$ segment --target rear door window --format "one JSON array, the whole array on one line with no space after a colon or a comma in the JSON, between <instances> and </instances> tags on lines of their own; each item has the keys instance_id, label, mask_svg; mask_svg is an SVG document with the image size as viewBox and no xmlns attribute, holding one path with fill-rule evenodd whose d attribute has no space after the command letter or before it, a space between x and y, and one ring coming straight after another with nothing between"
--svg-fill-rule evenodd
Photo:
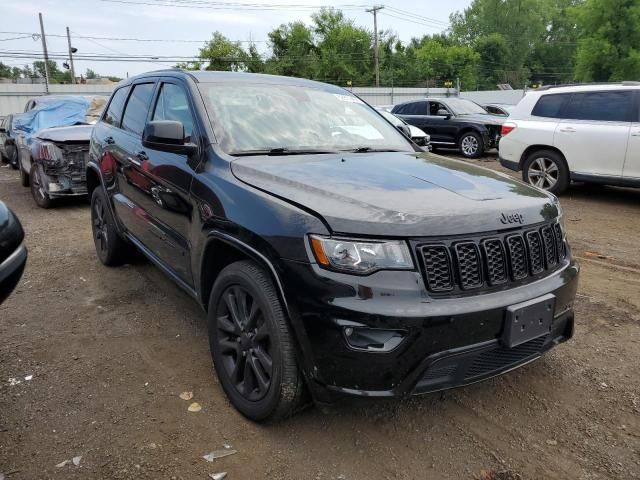
<instances>
[{"instance_id":1,"label":"rear door window","mask_svg":"<svg viewBox=\"0 0 640 480\"><path fill-rule=\"evenodd\" d=\"M581 120L604 121L631 122L633 103L633 91L611 91L609 92L596 92L574 93L567 107L563 117L569 119Z\"/></svg>"},{"instance_id":2,"label":"rear door window","mask_svg":"<svg viewBox=\"0 0 640 480\"><path fill-rule=\"evenodd\" d=\"M190 142L194 126L193 117L187 95L185 91L181 86L170 83L163 83L155 107L152 120L167 120L178 121L182 123L184 127L185 137L185 142Z\"/></svg>"},{"instance_id":3,"label":"rear door window","mask_svg":"<svg viewBox=\"0 0 640 480\"><path fill-rule=\"evenodd\" d=\"M125 108L122 121L122 128L139 136L141 136L145 125L155 85L154 83L135 84Z\"/></svg>"},{"instance_id":4,"label":"rear door window","mask_svg":"<svg viewBox=\"0 0 640 480\"><path fill-rule=\"evenodd\" d=\"M571 94L548 94L540 97L540 98L532 110L532 115L542 117L557 118L561 118L562 109L571 96Z\"/></svg>"},{"instance_id":5,"label":"rear door window","mask_svg":"<svg viewBox=\"0 0 640 480\"><path fill-rule=\"evenodd\" d=\"M399 113L406 115L428 115L428 103L425 101L421 101L417 102L414 102L404 105Z\"/></svg>"},{"instance_id":6,"label":"rear door window","mask_svg":"<svg viewBox=\"0 0 640 480\"><path fill-rule=\"evenodd\" d=\"M119 89L114 93L110 102L104 118L104 122L119 127L122 117L122 112L126 99L128 90L129 91L128 87L124 87Z\"/></svg>"}]
</instances>

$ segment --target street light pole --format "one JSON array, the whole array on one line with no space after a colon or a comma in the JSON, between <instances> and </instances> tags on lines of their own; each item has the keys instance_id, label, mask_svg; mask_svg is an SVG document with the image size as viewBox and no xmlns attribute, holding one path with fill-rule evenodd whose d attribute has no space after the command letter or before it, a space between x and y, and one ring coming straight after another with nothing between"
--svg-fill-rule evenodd
<instances>
[{"instance_id":1,"label":"street light pole","mask_svg":"<svg viewBox=\"0 0 640 480\"><path fill-rule=\"evenodd\" d=\"M41 31L41 37L43 49L44 57L45 84L45 90L46 94L49 94L49 83L48 60L48 55L45 35L43 23L43 18L41 13L39 13L39 20Z\"/></svg>"},{"instance_id":2,"label":"street light pole","mask_svg":"<svg viewBox=\"0 0 640 480\"><path fill-rule=\"evenodd\" d=\"M376 87L380 87L379 68L379 61L378 40L377 17L377 12L382 9L384 9L384 5L378 5L366 10L365 11L373 14L374 20L374 51L375 71L375 75Z\"/></svg>"}]
</instances>

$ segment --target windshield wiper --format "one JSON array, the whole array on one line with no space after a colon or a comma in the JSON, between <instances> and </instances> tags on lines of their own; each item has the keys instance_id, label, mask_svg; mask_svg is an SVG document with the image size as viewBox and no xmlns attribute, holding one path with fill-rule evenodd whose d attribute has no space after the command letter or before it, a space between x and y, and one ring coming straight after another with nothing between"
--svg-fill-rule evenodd
<instances>
[{"instance_id":1,"label":"windshield wiper","mask_svg":"<svg viewBox=\"0 0 640 480\"><path fill-rule=\"evenodd\" d=\"M233 151L229 153L229 155L236 156L247 156L268 155L272 155L276 156L281 155L293 155L316 154L323 154L336 153L336 151L321 149L300 149L281 147L276 147L278 148L257 149Z\"/></svg>"},{"instance_id":2,"label":"windshield wiper","mask_svg":"<svg viewBox=\"0 0 640 480\"><path fill-rule=\"evenodd\" d=\"M400 152L401 150L386 148L379 148L364 146L359 146L361 147L357 147L341 150L343 152L363 153L370 152Z\"/></svg>"}]
</instances>

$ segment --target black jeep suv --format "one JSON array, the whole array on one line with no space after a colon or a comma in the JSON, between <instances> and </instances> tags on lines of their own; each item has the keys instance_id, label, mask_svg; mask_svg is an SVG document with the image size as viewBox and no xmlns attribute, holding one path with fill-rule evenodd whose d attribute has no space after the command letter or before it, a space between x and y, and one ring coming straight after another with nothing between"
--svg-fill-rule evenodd
<instances>
[{"instance_id":1,"label":"black jeep suv","mask_svg":"<svg viewBox=\"0 0 640 480\"><path fill-rule=\"evenodd\" d=\"M462 155L467 158L479 158L488 149L497 147L500 139L501 126L505 120L504 116L493 115L489 113L482 107L471 100L459 98L428 98L421 100L411 101L394 106L391 112L410 124L419 128L430 135L430 140L434 147L449 148L457 148Z\"/></svg>"},{"instance_id":2,"label":"black jeep suv","mask_svg":"<svg viewBox=\"0 0 640 480\"><path fill-rule=\"evenodd\" d=\"M246 416L257 421L280 419L299 407L305 389L318 404L333 403L342 396L395 397L436 391L479 381L528 363L573 334L573 301L579 272L566 242L560 206L554 196L491 171L422 151L367 104L341 88L301 79L228 72L185 72L176 70L147 73L118 85L102 118L93 129L87 178L92 201L92 225L98 258L107 266L125 262L128 250L138 249L201 304L208 314L210 347L218 377L233 405Z\"/></svg>"}]
</instances>

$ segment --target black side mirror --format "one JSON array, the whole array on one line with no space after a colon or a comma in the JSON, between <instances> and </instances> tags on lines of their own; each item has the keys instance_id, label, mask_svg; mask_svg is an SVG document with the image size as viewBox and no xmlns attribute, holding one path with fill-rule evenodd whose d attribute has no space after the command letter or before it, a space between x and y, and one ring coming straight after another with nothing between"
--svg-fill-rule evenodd
<instances>
[{"instance_id":1,"label":"black side mirror","mask_svg":"<svg viewBox=\"0 0 640 480\"><path fill-rule=\"evenodd\" d=\"M411 138L411 133L410 129L407 125L403 124L398 124L396 127L400 132L406 136L406 137Z\"/></svg>"},{"instance_id":2,"label":"black side mirror","mask_svg":"<svg viewBox=\"0 0 640 480\"><path fill-rule=\"evenodd\" d=\"M0 127L0 133L7 133L6 129L2 127Z\"/></svg>"},{"instance_id":3,"label":"black side mirror","mask_svg":"<svg viewBox=\"0 0 640 480\"><path fill-rule=\"evenodd\" d=\"M448 120L451 116L451 115L448 110L444 109L440 109L437 111L437 115L446 117Z\"/></svg>"},{"instance_id":4,"label":"black side mirror","mask_svg":"<svg viewBox=\"0 0 640 480\"><path fill-rule=\"evenodd\" d=\"M182 123L178 121L164 120L158 120L147 123L143 131L142 142L143 146L155 150L184 154L191 154L197 150L197 145L184 142L184 127Z\"/></svg>"}]
</instances>

